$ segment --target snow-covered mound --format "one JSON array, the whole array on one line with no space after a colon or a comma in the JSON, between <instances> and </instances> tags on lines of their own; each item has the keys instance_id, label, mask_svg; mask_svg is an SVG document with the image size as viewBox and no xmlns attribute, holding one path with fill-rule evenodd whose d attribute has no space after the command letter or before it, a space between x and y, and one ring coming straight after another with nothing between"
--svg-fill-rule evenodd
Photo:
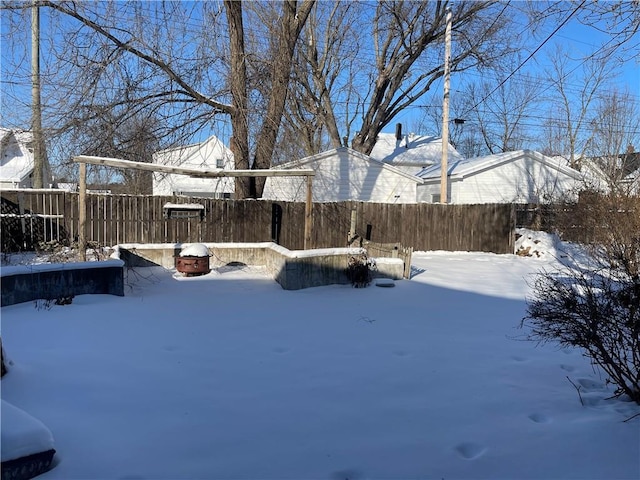
<instances>
[{"instance_id":1,"label":"snow-covered mound","mask_svg":"<svg viewBox=\"0 0 640 480\"><path fill-rule=\"evenodd\" d=\"M208 248L203 244L198 243L194 244L189 244L183 247L180 254L182 256L204 257L208 257L210 254Z\"/></svg>"},{"instance_id":2,"label":"snow-covered mound","mask_svg":"<svg viewBox=\"0 0 640 480\"><path fill-rule=\"evenodd\" d=\"M578 267L583 268L598 268L602 266L594 256L592 251L584 245L576 243L561 240L558 235L539 231L535 231L522 228L516 230L515 254L519 256L537 258L543 260L552 260L557 261L562 265L572 268Z\"/></svg>"},{"instance_id":3,"label":"snow-covered mound","mask_svg":"<svg viewBox=\"0 0 640 480\"><path fill-rule=\"evenodd\" d=\"M539 231L535 231L523 228L516 229L516 236L515 253L520 256L533 256L538 258L543 257L549 257L558 258L558 253L557 248L561 242L557 235Z\"/></svg>"},{"instance_id":4,"label":"snow-covered mound","mask_svg":"<svg viewBox=\"0 0 640 480\"><path fill-rule=\"evenodd\" d=\"M31 416L22 410L1 399L1 421L2 419L1 440L2 447L1 456L1 460L3 463L7 461L51 450L54 446L54 441L53 436L49 429L40 421Z\"/></svg>"}]
</instances>

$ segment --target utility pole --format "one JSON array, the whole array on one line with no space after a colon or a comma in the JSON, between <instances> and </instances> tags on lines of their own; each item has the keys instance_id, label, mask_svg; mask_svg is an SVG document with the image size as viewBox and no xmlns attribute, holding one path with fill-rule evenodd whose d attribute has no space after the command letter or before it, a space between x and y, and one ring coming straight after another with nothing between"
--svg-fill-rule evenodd
<instances>
[{"instance_id":1,"label":"utility pole","mask_svg":"<svg viewBox=\"0 0 640 480\"><path fill-rule=\"evenodd\" d=\"M447 8L446 19L445 42L444 75L443 117L442 136L441 180L440 203L448 203L448 155L449 133L449 107L450 85L450 67L451 45L451 26L452 16L450 8Z\"/></svg>"},{"instance_id":2,"label":"utility pole","mask_svg":"<svg viewBox=\"0 0 640 480\"><path fill-rule=\"evenodd\" d=\"M40 54L39 41L40 33L39 10L38 0L33 0L31 10L31 71L32 93L32 129L33 141L34 171L32 181L33 188L43 188L45 172L45 165L47 164L45 143L42 128L41 94L40 79Z\"/></svg>"}]
</instances>

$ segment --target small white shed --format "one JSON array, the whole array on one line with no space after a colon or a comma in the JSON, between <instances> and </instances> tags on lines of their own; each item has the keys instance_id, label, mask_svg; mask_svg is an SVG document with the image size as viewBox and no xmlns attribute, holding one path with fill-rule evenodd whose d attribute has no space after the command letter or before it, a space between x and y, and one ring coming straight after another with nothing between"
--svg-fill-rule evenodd
<instances>
[{"instance_id":1,"label":"small white shed","mask_svg":"<svg viewBox=\"0 0 640 480\"><path fill-rule=\"evenodd\" d=\"M448 203L459 204L504 203L545 203L569 195L575 195L581 184L583 176L579 171L571 168L562 159L553 159L538 152L527 150L519 150L470 159L448 162ZM436 203L440 202L441 163L420 171L417 175L424 180L418 188L417 198L419 202Z\"/></svg>"},{"instance_id":2,"label":"small white shed","mask_svg":"<svg viewBox=\"0 0 640 480\"><path fill-rule=\"evenodd\" d=\"M313 202L332 202L349 200L384 203L416 203L416 188L423 180L391 165L372 158L347 147L341 147L298 160L279 165L272 168L311 168L317 173L313 178ZM291 177L269 177L266 181L263 198L272 200L295 201L304 201L306 193L306 183L303 178Z\"/></svg>"},{"instance_id":3,"label":"small white shed","mask_svg":"<svg viewBox=\"0 0 640 480\"><path fill-rule=\"evenodd\" d=\"M34 169L33 142L33 134L30 132L0 128L0 188L31 188L32 184L32 174Z\"/></svg>"},{"instance_id":4,"label":"small white shed","mask_svg":"<svg viewBox=\"0 0 640 480\"><path fill-rule=\"evenodd\" d=\"M168 149L156 152L153 156L153 163L163 165L204 170L213 170L220 169L233 170L235 167L233 155L230 150L216 136L211 136L206 141L196 144ZM234 178L193 178L183 175L170 174L153 172L153 195L180 195L215 198L232 198L235 191L235 185Z\"/></svg>"}]
</instances>

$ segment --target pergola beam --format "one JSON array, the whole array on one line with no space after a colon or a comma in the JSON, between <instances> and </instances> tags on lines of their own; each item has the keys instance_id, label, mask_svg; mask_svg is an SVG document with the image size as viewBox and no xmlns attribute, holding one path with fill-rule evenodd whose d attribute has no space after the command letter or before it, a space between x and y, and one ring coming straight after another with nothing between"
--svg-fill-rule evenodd
<instances>
[{"instance_id":1,"label":"pergola beam","mask_svg":"<svg viewBox=\"0 0 640 480\"><path fill-rule=\"evenodd\" d=\"M270 177L281 176L283 177L296 176L310 177L315 175L315 171L311 169L277 169L269 170L265 169L251 170L202 170L164 165L154 164L104 157L80 155L73 158L73 162L121 168L125 168L150 171L171 174L185 175L196 178L255 177Z\"/></svg>"},{"instance_id":2,"label":"pergola beam","mask_svg":"<svg viewBox=\"0 0 640 480\"><path fill-rule=\"evenodd\" d=\"M304 235L304 250L310 248L312 235L312 181L315 171L311 169L277 169L269 170L265 169L249 170L201 170L140 162L106 157L80 155L72 158L73 162L80 164L80 185L85 187L80 189L79 205L81 210L80 215L81 220L79 236L81 251L86 251L86 221L82 222L83 214L86 219L86 164L100 165L109 167L142 170L170 174L185 175L194 178L223 178L246 177L286 177L301 176L307 178L307 190L305 210ZM84 214L82 211L84 205Z\"/></svg>"}]
</instances>

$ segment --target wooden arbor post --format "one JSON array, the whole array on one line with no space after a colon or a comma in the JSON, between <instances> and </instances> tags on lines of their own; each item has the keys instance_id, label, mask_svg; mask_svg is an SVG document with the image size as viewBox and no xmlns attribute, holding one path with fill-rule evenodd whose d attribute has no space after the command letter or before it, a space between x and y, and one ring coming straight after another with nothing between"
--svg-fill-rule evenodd
<instances>
[{"instance_id":1,"label":"wooden arbor post","mask_svg":"<svg viewBox=\"0 0 640 480\"><path fill-rule=\"evenodd\" d=\"M86 163L80 163L79 168L79 218L78 237L80 254L83 261L86 261L87 238L86 237L86 218L87 214L86 195L86 190L87 168Z\"/></svg>"}]
</instances>

